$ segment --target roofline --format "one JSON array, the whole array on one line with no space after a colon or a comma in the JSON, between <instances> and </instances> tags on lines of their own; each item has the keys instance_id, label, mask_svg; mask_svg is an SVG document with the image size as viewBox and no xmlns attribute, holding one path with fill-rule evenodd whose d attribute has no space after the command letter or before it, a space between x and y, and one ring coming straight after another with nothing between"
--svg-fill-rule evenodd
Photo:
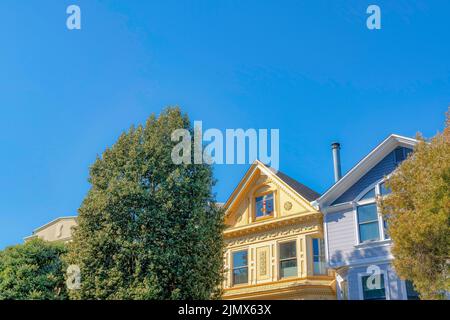
<instances>
[{"instance_id":1,"label":"roofline","mask_svg":"<svg viewBox=\"0 0 450 320\"><path fill-rule=\"evenodd\" d=\"M32 235L26 238L34 236L36 232L38 232L53 224L58 221L62 220L71 219L75 219L79 216L62 216L64 217L59 217L37 228L33 230Z\"/></svg>"},{"instance_id":2,"label":"roofline","mask_svg":"<svg viewBox=\"0 0 450 320\"><path fill-rule=\"evenodd\" d=\"M394 143L403 145L413 147L418 143L419 140L395 134L391 134L379 144L368 154L354 166L338 181L334 184L321 196L317 199L311 202L314 207L323 205L330 199L335 192L342 188L348 187L357 180L353 182L351 178L354 176L359 178L374 166L379 158L384 158L388 154L387 150L392 151L389 147ZM335 199L332 199L333 202Z\"/></svg>"},{"instance_id":3,"label":"roofline","mask_svg":"<svg viewBox=\"0 0 450 320\"><path fill-rule=\"evenodd\" d=\"M265 164L258 160L255 160L247 171L242 178L237 186L233 191L227 201L225 202L224 206L225 212L232 206L237 197L236 197L240 190L245 187L248 182L248 177L250 177L253 173L257 167L266 174L274 177L285 185L290 190L296 195L301 198L304 202L312 207L313 210L315 207L311 205L311 201L310 201L300 194L287 183L276 174L269 169ZM243 183L244 181L245 179L245 183Z\"/></svg>"}]
</instances>

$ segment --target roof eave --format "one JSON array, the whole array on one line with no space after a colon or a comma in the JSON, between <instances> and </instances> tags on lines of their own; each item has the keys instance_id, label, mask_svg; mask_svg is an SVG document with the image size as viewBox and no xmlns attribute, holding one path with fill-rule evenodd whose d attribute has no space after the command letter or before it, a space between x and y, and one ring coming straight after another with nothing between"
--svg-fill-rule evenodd
<instances>
[{"instance_id":1,"label":"roof eave","mask_svg":"<svg viewBox=\"0 0 450 320\"><path fill-rule=\"evenodd\" d=\"M329 205L333 201L372 168L390 152L398 146L413 147L419 142L415 139L394 134L392 134L378 145L367 155L361 160L338 181L333 185L320 197L311 203L314 207L319 208Z\"/></svg>"}]
</instances>

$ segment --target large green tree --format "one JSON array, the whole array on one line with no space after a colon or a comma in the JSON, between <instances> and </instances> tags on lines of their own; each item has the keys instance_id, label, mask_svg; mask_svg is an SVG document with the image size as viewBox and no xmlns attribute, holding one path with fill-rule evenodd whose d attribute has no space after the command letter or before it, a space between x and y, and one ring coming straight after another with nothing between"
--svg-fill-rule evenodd
<instances>
[{"instance_id":1,"label":"large green tree","mask_svg":"<svg viewBox=\"0 0 450 320\"><path fill-rule=\"evenodd\" d=\"M24 244L9 247L0 252L0 300L5 299L21 300L42 299L67 299L67 295L64 277L64 266L61 257L66 250L63 244L52 244L39 239L34 239Z\"/></svg>"},{"instance_id":2,"label":"large green tree","mask_svg":"<svg viewBox=\"0 0 450 320\"><path fill-rule=\"evenodd\" d=\"M392 191L390 195L382 201L382 210L388 221L390 234L393 240L394 267L401 277L411 280L423 299L436 299L445 298L445 293L450 291L450 276L449 272L450 262L450 124L448 115L445 131L427 142L419 136L419 142L412 156L402 163L389 180L388 184Z\"/></svg>"},{"instance_id":3,"label":"large green tree","mask_svg":"<svg viewBox=\"0 0 450 320\"><path fill-rule=\"evenodd\" d=\"M81 270L81 289L70 292L71 298L82 299L206 299L218 297L222 274L223 256L222 248L223 214L216 204L212 190L214 182L211 166L204 164L175 164L171 157L172 150L177 143L172 141L171 134L175 129L187 129L193 135L193 131L189 119L177 108L168 108L158 117L151 115L144 126L132 127L120 136L117 142L97 159L90 169L90 189L79 210L78 226L75 230L73 241L69 247L68 262L79 266Z\"/></svg>"}]
</instances>

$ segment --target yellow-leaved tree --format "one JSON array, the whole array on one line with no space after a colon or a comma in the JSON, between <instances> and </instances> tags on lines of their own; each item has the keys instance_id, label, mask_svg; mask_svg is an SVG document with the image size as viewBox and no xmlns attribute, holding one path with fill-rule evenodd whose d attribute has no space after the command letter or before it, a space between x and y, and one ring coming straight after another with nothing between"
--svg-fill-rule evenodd
<instances>
[{"instance_id":1,"label":"yellow-leaved tree","mask_svg":"<svg viewBox=\"0 0 450 320\"><path fill-rule=\"evenodd\" d=\"M422 299L445 299L450 291L450 275L449 271L450 261L450 110L447 114L446 126L443 133L438 133L435 137L427 141L418 135L419 142L411 156L399 166L395 172L389 179L388 186L391 190L391 194L381 201L382 212L388 222L390 235L393 241L394 268L401 278L411 280Z\"/></svg>"}]
</instances>

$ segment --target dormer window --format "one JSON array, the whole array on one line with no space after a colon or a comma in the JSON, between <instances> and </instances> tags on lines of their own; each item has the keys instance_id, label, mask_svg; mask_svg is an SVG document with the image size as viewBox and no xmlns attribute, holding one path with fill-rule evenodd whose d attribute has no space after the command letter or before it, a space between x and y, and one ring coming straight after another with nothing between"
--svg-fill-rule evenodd
<instances>
[{"instance_id":1,"label":"dormer window","mask_svg":"<svg viewBox=\"0 0 450 320\"><path fill-rule=\"evenodd\" d=\"M272 217L274 213L274 197L273 193L271 193L258 197L257 196L255 200L256 206L256 219L266 217Z\"/></svg>"}]
</instances>

